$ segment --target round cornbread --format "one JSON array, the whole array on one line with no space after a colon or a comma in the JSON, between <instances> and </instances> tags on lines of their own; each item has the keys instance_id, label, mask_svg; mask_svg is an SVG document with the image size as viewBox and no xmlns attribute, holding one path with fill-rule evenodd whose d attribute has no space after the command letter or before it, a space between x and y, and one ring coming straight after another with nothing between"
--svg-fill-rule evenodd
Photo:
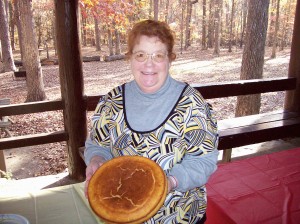
<instances>
[{"instance_id":1,"label":"round cornbread","mask_svg":"<svg viewBox=\"0 0 300 224\"><path fill-rule=\"evenodd\" d=\"M152 217L160 208L162 206L167 194L167 179L165 173L157 163L147 158L139 156L121 156L105 162L94 174L91 179L88 186L88 197L89 203L94 212L104 221L108 223L126 223L128 224L141 223Z\"/></svg>"}]
</instances>

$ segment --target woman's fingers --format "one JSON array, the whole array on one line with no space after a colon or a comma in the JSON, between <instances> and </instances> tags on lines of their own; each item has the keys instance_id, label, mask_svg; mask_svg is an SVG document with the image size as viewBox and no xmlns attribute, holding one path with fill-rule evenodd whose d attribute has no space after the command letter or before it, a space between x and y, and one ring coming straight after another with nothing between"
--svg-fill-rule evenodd
<instances>
[{"instance_id":1,"label":"woman's fingers","mask_svg":"<svg viewBox=\"0 0 300 224\"><path fill-rule=\"evenodd\" d=\"M89 182L92 176L100 166L102 166L105 161L104 158L103 158L99 156L96 156L92 158L90 163L87 167L86 170L86 178L84 190L86 198L87 196L88 198L87 194L87 190Z\"/></svg>"}]
</instances>

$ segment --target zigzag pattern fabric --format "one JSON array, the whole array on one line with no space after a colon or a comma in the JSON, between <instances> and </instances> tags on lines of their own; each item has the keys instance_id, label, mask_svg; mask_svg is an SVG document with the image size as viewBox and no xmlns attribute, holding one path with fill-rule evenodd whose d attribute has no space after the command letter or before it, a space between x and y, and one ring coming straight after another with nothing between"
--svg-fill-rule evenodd
<instances>
[{"instance_id":1,"label":"zigzag pattern fabric","mask_svg":"<svg viewBox=\"0 0 300 224\"><path fill-rule=\"evenodd\" d=\"M114 89L99 101L92 120L94 130L91 134L92 139L102 146L111 148L111 151L114 157L126 155L137 155L146 157L152 159L162 167L167 175L171 168L182 160L185 154L199 156L208 153L217 148L218 137L217 130L217 123L210 105L206 103L200 93L189 85L185 87L173 111L166 117L165 122L154 130L147 132L139 132L132 130L126 118L124 93L125 84ZM185 192L172 191L168 194L165 203L155 216L145 223L178 223L182 224L189 223L193 223L202 218L206 208L206 190L205 185Z\"/></svg>"}]
</instances>

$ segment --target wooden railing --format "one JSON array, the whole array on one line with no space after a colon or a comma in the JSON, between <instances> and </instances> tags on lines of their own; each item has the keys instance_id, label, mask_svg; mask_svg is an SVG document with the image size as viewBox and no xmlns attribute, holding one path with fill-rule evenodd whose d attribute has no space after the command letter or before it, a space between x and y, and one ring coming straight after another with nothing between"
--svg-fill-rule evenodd
<instances>
[{"instance_id":1,"label":"wooden railing","mask_svg":"<svg viewBox=\"0 0 300 224\"><path fill-rule=\"evenodd\" d=\"M231 81L231 82L214 83L202 85L193 85L196 89L200 91L204 98L209 99L243 95L290 90L296 89L296 78L289 78L283 77L281 78L275 78L248 80ZM55 131L56 132L34 134L0 139L0 150L43 144L58 142L68 140L68 134L65 130ZM60 100L53 101L48 101L17 104L13 104L0 107L0 116L7 116L43 112L47 111L64 110L64 103ZM86 110L91 111L95 109L101 95L95 95L93 96L85 96L85 106Z\"/></svg>"},{"instance_id":2,"label":"wooden railing","mask_svg":"<svg viewBox=\"0 0 300 224\"><path fill-rule=\"evenodd\" d=\"M282 77L278 78L255 79L249 80L242 80L226 82L215 83L203 84L192 84L192 86L196 88L202 95L206 99L220 98L234 96L263 93L272 92L291 90L296 88L296 78L291 78ZM87 96L87 108L89 111L95 108L99 100L100 95Z\"/></svg>"},{"instance_id":3,"label":"wooden railing","mask_svg":"<svg viewBox=\"0 0 300 224\"><path fill-rule=\"evenodd\" d=\"M5 149L36 145L64 141L68 140L68 134L63 130L59 131L46 133L35 134L29 135L12 137L0 139L0 149ZM25 114L29 114L43 112L47 111L64 110L64 103L60 100L56 100L54 101L49 101L37 102L17 104L13 104L5 106L0 107L0 116L7 116Z\"/></svg>"}]
</instances>

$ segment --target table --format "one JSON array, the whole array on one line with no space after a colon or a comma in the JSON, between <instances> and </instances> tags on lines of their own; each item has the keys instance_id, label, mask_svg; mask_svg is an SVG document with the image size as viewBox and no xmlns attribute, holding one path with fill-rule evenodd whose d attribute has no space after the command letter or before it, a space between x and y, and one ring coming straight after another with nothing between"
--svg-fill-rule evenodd
<instances>
[{"instance_id":1,"label":"table","mask_svg":"<svg viewBox=\"0 0 300 224\"><path fill-rule=\"evenodd\" d=\"M219 165L217 171L212 175L207 184L208 197L207 220L206 224L230 224L234 223L243 224L293 224L300 223L300 148L296 148L250 158Z\"/></svg>"},{"instance_id":2,"label":"table","mask_svg":"<svg viewBox=\"0 0 300 224\"><path fill-rule=\"evenodd\" d=\"M208 196L207 220L206 224L278 224L293 224L300 223L300 148L288 150L219 165L217 170L212 176L207 184ZM83 183L70 185L29 192L21 192L17 194L7 194L1 191L0 194L0 213L12 213L21 215L27 218L31 224L52 224L56 223L69 224L95 224L102 223L91 210L85 197L83 191Z\"/></svg>"},{"instance_id":3,"label":"table","mask_svg":"<svg viewBox=\"0 0 300 224\"><path fill-rule=\"evenodd\" d=\"M97 224L102 223L91 210L85 197L83 191L84 183L77 184L69 185L46 189L24 193L7 195L3 192L0 192L0 214L18 214L27 218L31 224Z\"/></svg>"}]
</instances>

